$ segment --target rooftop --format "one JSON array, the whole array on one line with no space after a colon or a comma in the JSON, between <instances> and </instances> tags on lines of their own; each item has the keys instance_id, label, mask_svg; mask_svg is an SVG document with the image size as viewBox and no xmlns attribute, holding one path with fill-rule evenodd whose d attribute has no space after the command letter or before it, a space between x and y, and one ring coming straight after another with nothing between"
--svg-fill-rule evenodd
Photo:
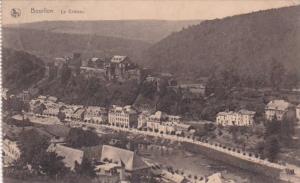
<instances>
[{"instance_id":1,"label":"rooftop","mask_svg":"<svg viewBox=\"0 0 300 183\"><path fill-rule=\"evenodd\" d=\"M121 112L126 113L135 114L138 112L134 109L133 108L133 107L129 105L124 106L124 107L113 105L111 109L110 108L110 112Z\"/></svg>"},{"instance_id":2,"label":"rooftop","mask_svg":"<svg viewBox=\"0 0 300 183\"><path fill-rule=\"evenodd\" d=\"M51 144L48 149L49 151L53 151L57 153L58 156L64 157L63 161L65 165L66 166L72 169L76 168L75 167L75 162L77 162L79 164L81 164L83 157L84 153L82 150L76 149L62 145L63 144L55 144L57 145Z\"/></svg>"},{"instance_id":3,"label":"rooftop","mask_svg":"<svg viewBox=\"0 0 300 183\"><path fill-rule=\"evenodd\" d=\"M111 62L114 63L120 63L124 61L127 57L128 56L122 56L116 55L112 57Z\"/></svg>"},{"instance_id":4,"label":"rooftop","mask_svg":"<svg viewBox=\"0 0 300 183\"><path fill-rule=\"evenodd\" d=\"M119 148L112 146L107 145L103 145L102 150L101 162L102 161L104 161L104 159L112 160L112 162L117 162L120 166L122 163L123 162L125 166L125 169L129 171L133 171L141 169L148 168L148 165L138 156L132 151L131 151L124 149Z\"/></svg>"},{"instance_id":5,"label":"rooftop","mask_svg":"<svg viewBox=\"0 0 300 183\"><path fill-rule=\"evenodd\" d=\"M286 110L293 105L290 104L290 103L284 100L274 100L270 101L266 106L266 109L275 110L282 110L282 111Z\"/></svg>"}]
</instances>

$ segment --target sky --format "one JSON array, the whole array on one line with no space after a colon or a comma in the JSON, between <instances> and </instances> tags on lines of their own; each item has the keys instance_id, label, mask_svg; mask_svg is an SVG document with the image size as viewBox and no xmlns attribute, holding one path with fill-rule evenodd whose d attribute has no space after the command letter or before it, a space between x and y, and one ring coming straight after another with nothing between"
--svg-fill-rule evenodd
<instances>
[{"instance_id":1,"label":"sky","mask_svg":"<svg viewBox=\"0 0 300 183\"><path fill-rule=\"evenodd\" d=\"M296 5L300 4L300 0L188 0L139 0L141 1L133 0L79 0L2 0L2 24L16 24L39 21L64 20L134 20L138 19L181 20L202 20L218 18L268 9ZM12 8L20 10L21 15L16 17L11 16L11 12ZM48 13L37 13L37 10L43 10L45 9L49 10ZM75 9L81 13L73 13ZM73 10L70 14L69 10Z\"/></svg>"}]
</instances>

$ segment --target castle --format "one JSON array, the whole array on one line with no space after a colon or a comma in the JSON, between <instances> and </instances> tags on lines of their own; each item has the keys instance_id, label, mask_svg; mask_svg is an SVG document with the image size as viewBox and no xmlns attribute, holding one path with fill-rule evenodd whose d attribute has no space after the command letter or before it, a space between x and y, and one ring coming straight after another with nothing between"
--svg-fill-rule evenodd
<instances>
[{"instance_id":1,"label":"castle","mask_svg":"<svg viewBox=\"0 0 300 183\"><path fill-rule=\"evenodd\" d=\"M68 68L73 76L81 75L87 78L95 77L103 80L112 81L117 81L122 82L130 80L134 80L139 83L141 80L141 70L138 65L132 62L128 56L122 56L116 55L109 59L105 58L99 58L95 57L87 59L88 60L83 60L80 53L74 53L72 57L67 57L55 58L54 64L48 66L47 70L52 73L57 77L61 77L64 69Z\"/></svg>"}]
</instances>

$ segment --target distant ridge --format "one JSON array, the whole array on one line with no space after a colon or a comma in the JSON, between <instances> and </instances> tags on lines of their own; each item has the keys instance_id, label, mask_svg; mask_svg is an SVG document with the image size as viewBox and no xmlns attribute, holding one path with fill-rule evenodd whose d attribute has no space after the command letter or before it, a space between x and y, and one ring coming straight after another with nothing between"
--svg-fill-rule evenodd
<instances>
[{"instance_id":1,"label":"distant ridge","mask_svg":"<svg viewBox=\"0 0 300 183\"><path fill-rule=\"evenodd\" d=\"M300 61L300 6L294 6L282 8L262 11L219 19L204 21L200 24L191 26L179 32L174 33L152 46L144 53L145 63L159 70L168 71L184 77L194 77L207 76L217 69L226 69L230 65L234 65L236 73L243 77L244 79L267 78L272 60L276 60L284 65L288 72L297 72L299 75Z\"/></svg>"},{"instance_id":2,"label":"distant ridge","mask_svg":"<svg viewBox=\"0 0 300 183\"><path fill-rule=\"evenodd\" d=\"M153 43L159 41L173 32L179 31L183 28L192 25L197 24L201 22L201 20L181 20L177 21L169 20L95 20L93 21L46 21L30 23L26 23L19 25L7 25L7 27L14 28L23 28L37 30L42 30L52 32L61 33L84 34L89 34L102 36L115 37L127 39L131 39L144 41L149 43Z\"/></svg>"}]
</instances>

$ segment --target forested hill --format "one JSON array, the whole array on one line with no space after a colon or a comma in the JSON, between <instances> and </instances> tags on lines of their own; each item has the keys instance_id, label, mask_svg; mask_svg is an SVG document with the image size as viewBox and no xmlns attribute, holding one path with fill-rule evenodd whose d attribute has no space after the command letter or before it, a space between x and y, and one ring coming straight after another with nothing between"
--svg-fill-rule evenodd
<instances>
[{"instance_id":1,"label":"forested hill","mask_svg":"<svg viewBox=\"0 0 300 183\"><path fill-rule=\"evenodd\" d=\"M300 63L300 6L289 7L269 10L219 19L205 21L197 25L192 26L177 33L172 34L151 47L145 54L145 62L154 67L161 70L171 71L178 75L191 76L207 76L217 69L230 70L236 73L240 78L248 81L252 80L256 82L268 78L271 62L278 62L283 64L288 73L299 73Z\"/></svg>"},{"instance_id":2,"label":"forested hill","mask_svg":"<svg viewBox=\"0 0 300 183\"><path fill-rule=\"evenodd\" d=\"M184 27L200 23L200 20L183 20L179 21L155 20L99 20L95 21L48 21L29 23L21 24L16 27L23 28L34 30L41 30L49 32L59 33L76 34L88 34L102 36L114 37L118 38L138 40L150 43L153 43L158 41L169 35L171 33L176 31L180 31Z\"/></svg>"},{"instance_id":3,"label":"forested hill","mask_svg":"<svg viewBox=\"0 0 300 183\"><path fill-rule=\"evenodd\" d=\"M38 56L46 60L46 58L52 59L56 57L60 57L70 55L74 52L78 52L84 54L82 55L88 57L95 56L100 56L123 55L127 55L137 60L141 52L146 49L150 46L150 44L142 41L119 38L95 35L82 34L62 33L55 32L44 30L36 30L23 28L21 26L14 28L10 27L3 28L3 44L6 47L15 49L19 50L23 50L27 52Z\"/></svg>"},{"instance_id":4,"label":"forested hill","mask_svg":"<svg viewBox=\"0 0 300 183\"><path fill-rule=\"evenodd\" d=\"M18 51L11 49L3 48L2 57L2 75L3 87L8 88L9 90L17 93L22 91L23 89L27 89L33 85L41 79L44 75L45 69L43 61L35 56L30 54L23 51Z\"/></svg>"}]
</instances>

